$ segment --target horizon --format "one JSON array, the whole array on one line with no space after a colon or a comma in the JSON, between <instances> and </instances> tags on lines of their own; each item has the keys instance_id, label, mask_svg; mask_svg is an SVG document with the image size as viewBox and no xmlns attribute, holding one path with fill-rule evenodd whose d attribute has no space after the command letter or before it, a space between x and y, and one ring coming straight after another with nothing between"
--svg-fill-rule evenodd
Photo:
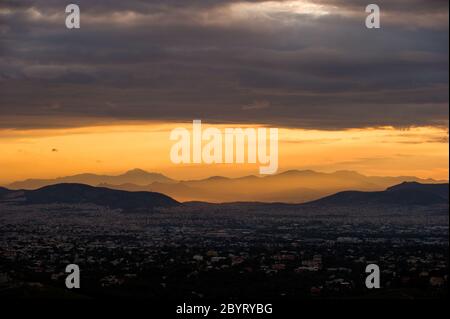
<instances>
[{"instance_id":1,"label":"horizon","mask_svg":"<svg viewBox=\"0 0 450 319\"><path fill-rule=\"evenodd\" d=\"M69 192L65 195L69 196L73 189L81 188L102 189L107 189L112 191L116 191L128 193L152 193L161 195L168 199L178 202L179 204L200 203L211 205L233 204L237 203L246 204L268 204L297 205L309 204L330 198L337 195L343 195L349 193L373 194L387 192L393 188L397 188L401 186L409 185L420 186L433 185L441 187L449 184L448 182L444 183L430 183L432 184L421 183L414 181L403 181L403 182L390 186L385 189L380 191L349 190L340 191L323 196L316 199L312 199L308 201L290 202L277 201L241 200L217 202L212 201L190 200L183 200L185 201L178 200L166 194L153 191L132 191L120 189L116 189L106 186L99 185L95 186L81 183L67 183L69 182L54 184L49 184L38 189L27 189L24 191L29 192L38 191L42 189L54 189L61 186L66 188L69 187ZM20 192L23 190L7 189L6 190L14 193L15 192ZM423 188L419 191L423 192Z\"/></svg>"},{"instance_id":2,"label":"horizon","mask_svg":"<svg viewBox=\"0 0 450 319\"><path fill-rule=\"evenodd\" d=\"M385 191L394 186L406 183L417 183L421 185L433 184L437 185L448 184L448 180L423 179L413 176L368 176L361 174L356 171L342 170L331 172L323 172L307 169L293 169L284 171L271 175L246 175L235 177L230 177L214 175L204 178L184 180L178 180L159 172L135 168L123 172L114 174L97 174L90 172L53 178L37 179L32 178L18 181L3 185L8 190L33 190L42 189L52 185L86 185L131 192L150 192L164 194L180 202L190 202L194 201L214 203L247 202L255 202L306 203L345 191L357 191L370 192Z\"/></svg>"},{"instance_id":3,"label":"horizon","mask_svg":"<svg viewBox=\"0 0 450 319\"><path fill-rule=\"evenodd\" d=\"M435 182L449 182L449 179L436 179L428 177L424 177L409 175L366 175L354 170L323 171L305 168L290 169L277 172L277 173L269 175L259 174L252 174L235 176L217 175L212 175L204 177L200 177L191 179L178 179L159 171L144 169L137 167L120 172L82 172L71 175L49 177L39 178L31 177L21 180L14 180L6 183L0 184L0 186L5 187L10 184L31 180L56 180L61 178L65 178L85 175L106 176L110 176L115 177L125 175L125 174L137 171L150 174L158 174L177 182L196 181L200 181L213 178L240 179L240 178L251 177L263 178L271 176L282 175L291 172L311 172L319 174L353 173L367 177L377 177L413 178L417 178L425 180L431 180Z\"/></svg>"}]
</instances>

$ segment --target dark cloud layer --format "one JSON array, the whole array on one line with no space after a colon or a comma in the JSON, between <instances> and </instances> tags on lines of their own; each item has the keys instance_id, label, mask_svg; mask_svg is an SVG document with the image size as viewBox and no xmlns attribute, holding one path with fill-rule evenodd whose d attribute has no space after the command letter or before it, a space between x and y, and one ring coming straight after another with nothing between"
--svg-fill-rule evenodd
<instances>
[{"instance_id":1,"label":"dark cloud layer","mask_svg":"<svg viewBox=\"0 0 450 319\"><path fill-rule=\"evenodd\" d=\"M413 0L377 1L382 10L382 29L370 31L364 27L366 1L321 0L317 1L264 1L184 0L127 1L111 0L78 0L82 13L80 30L67 30L64 25L66 1L8 1L0 2L0 127L46 127L80 125L108 120L191 120L195 118L217 122L258 122L272 125L326 129L378 126L448 125L448 1Z\"/></svg>"}]
</instances>

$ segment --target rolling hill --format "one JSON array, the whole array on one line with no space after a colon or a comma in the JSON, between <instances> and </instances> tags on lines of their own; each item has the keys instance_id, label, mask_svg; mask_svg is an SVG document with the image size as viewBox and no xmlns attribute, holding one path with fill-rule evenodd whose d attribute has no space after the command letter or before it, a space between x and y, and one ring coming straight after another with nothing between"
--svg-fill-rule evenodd
<instances>
[{"instance_id":1,"label":"rolling hill","mask_svg":"<svg viewBox=\"0 0 450 319\"><path fill-rule=\"evenodd\" d=\"M94 204L114 208L119 208L126 211L149 210L159 207L171 207L179 205L179 203L166 195L158 193L146 192L131 192L91 186L82 184L57 184L44 187L36 190L16 191L17 195L14 199L19 199L21 203L28 204ZM9 192L14 194L14 191Z\"/></svg>"},{"instance_id":2,"label":"rolling hill","mask_svg":"<svg viewBox=\"0 0 450 319\"><path fill-rule=\"evenodd\" d=\"M388 188L384 191L371 192L351 191L343 191L306 204L304 205L329 206L358 206L365 205L369 206L376 205L432 205L448 204L448 198L449 184L436 184L432 185L422 184L415 182L410 183L406 182Z\"/></svg>"},{"instance_id":3,"label":"rolling hill","mask_svg":"<svg viewBox=\"0 0 450 319\"><path fill-rule=\"evenodd\" d=\"M183 206L194 208L199 207L203 208L214 207L230 207L234 209L264 208L268 207L273 210L277 208L290 209L297 207L349 207L365 206L369 207L382 206L410 206L419 205L423 206L440 205L448 205L449 195L448 197L449 184L423 184L415 182L405 182L391 187L383 191L368 192L360 191L344 191L316 200L301 204L284 203L280 202L275 203L259 202L230 202L221 204L217 203L197 202L184 203ZM159 193L141 191L133 192L111 189L80 184L59 184L47 186L36 190L20 190L16 191L0 188L0 201L5 200L23 204L94 204L114 208L119 208L125 211L147 211L157 207L174 207L182 204L167 196Z\"/></svg>"}]
</instances>

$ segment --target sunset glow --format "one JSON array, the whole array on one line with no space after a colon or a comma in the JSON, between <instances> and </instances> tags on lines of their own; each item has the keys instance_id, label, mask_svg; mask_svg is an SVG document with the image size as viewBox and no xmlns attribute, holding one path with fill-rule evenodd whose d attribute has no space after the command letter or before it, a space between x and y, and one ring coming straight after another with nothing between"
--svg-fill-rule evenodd
<instances>
[{"instance_id":1,"label":"sunset glow","mask_svg":"<svg viewBox=\"0 0 450 319\"><path fill-rule=\"evenodd\" d=\"M259 166L252 164L227 164L213 165L201 164L179 165L172 164L169 157L170 149L173 143L169 139L170 130L181 126L190 129L191 123L127 123L125 124L64 129L6 130L0 131L0 147L2 151L0 162L3 171L1 184L28 178L48 178L81 173L120 173L136 167L155 172L160 172L177 179L192 179L218 175L235 177L249 174L257 175ZM448 179L448 133L445 129L426 127L399 129L385 127L376 129L358 129L334 131L280 128L279 172L290 169L310 169L327 172L339 170L354 170L367 175L395 176L407 175L444 180ZM231 127L223 124L214 126L221 128Z\"/></svg>"}]
</instances>

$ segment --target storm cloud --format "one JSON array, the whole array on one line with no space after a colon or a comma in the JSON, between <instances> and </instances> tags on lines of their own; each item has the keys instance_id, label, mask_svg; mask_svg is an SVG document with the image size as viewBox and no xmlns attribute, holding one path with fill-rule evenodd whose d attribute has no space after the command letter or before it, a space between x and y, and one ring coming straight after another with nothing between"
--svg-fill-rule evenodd
<instances>
[{"instance_id":1,"label":"storm cloud","mask_svg":"<svg viewBox=\"0 0 450 319\"><path fill-rule=\"evenodd\" d=\"M67 30L64 23L66 1L49 0L35 1L7 1L0 2L0 128L74 126L121 120L191 121L197 119L214 122L258 123L277 126L323 129L387 126L448 126L448 1L411 0L378 1L381 11L381 29L366 29L365 1L322 0L316 1L279 1L159 0L152 1L78 0L81 11L81 30Z\"/></svg>"}]
</instances>

